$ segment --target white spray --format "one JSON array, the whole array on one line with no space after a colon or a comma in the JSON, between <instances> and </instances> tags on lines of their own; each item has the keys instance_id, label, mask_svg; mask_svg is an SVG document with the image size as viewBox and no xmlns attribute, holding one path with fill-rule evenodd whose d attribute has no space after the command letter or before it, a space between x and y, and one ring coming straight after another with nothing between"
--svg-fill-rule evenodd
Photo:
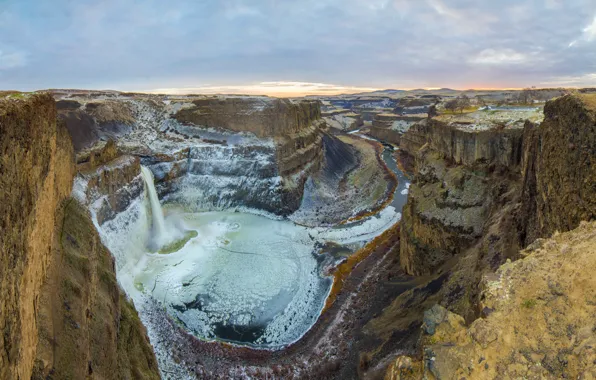
<instances>
[{"instance_id":1,"label":"white spray","mask_svg":"<svg viewBox=\"0 0 596 380\"><path fill-rule=\"evenodd\" d=\"M150 202L152 214L154 233L155 233L154 240L157 242L162 242L165 237L166 231L165 222L163 213L155 188L154 184L153 175L151 171L145 166L141 166L141 174L143 179L145 183Z\"/></svg>"}]
</instances>

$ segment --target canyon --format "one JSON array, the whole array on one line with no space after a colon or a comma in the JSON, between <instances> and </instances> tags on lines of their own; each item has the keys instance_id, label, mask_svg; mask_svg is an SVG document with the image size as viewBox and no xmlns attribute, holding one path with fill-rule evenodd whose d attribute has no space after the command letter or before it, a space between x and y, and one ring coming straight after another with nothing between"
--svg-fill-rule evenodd
<instances>
[{"instance_id":1,"label":"canyon","mask_svg":"<svg viewBox=\"0 0 596 380\"><path fill-rule=\"evenodd\" d=\"M452 94L421 92L285 99L252 96L158 95L54 89L51 93L8 95L0 101L2 225L0 267L2 302L0 352L0 378L382 378L391 379L530 378L593 377L596 287L590 273L594 263L596 200L596 95L588 92L549 91L549 101L525 105L478 106L472 111L451 113L442 106ZM478 92L484 101L499 100L512 94Z\"/></svg>"}]
</instances>

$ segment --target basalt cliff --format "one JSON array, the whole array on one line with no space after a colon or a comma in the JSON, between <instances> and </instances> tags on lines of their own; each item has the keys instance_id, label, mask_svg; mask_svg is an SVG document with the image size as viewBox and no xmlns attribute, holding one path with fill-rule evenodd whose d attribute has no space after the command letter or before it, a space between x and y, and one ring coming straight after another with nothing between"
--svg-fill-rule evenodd
<instances>
[{"instance_id":1,"label":"basalt cliff","mask_svg":"<svg viewBox=\"0 0 596 380\"><path fill-rule=\"evenodd\" d=\"M401 138L401 156L413 163L413 180L401 225L400 262L406 272L417 275L443 276L443 284L432 302L440 303L424 313L419 361L406 357L397 358L387 373L387 379L419 378L456 379L463 378L551 378L572 377L589 378L594 375L593 351L590 347L596 321L590 309L594 303L594 284L588 280L595 242L594 223L580 223L596 218L596 168L593 163L596 151L596 99L594 95L568 95L548 102L544 109L544 120L538 123L522 120L505 125L501 122L478 124L463 116L430 118L411 127Z\"/></svg>"},{"instance_id":2,"label":"basalt cliff","mask_svg":"<svg viewBox=\"0 0 596 380\"><path fill-rule=\"evenodd\" d=\"M103 141L113 139L118 141L120 155L139 158L154 171L161 195L173 193L180 187L191 186L196 189L195 205L202 203L206 207L232 207L240 205L262 209L276 214L287 215L299 207L305 181L310 174L319 169L323 152L323 141L320 131L323 126L317 101L294 101L268 98L230 97L183 97L165 101L156 96L140 95L121 96L116 100L103 97L88 97L75 95L57 101L58 115L70 132L81 162L89 159L89 151L101 146ZM138 173L138 165L130 158L129 165L137 165L134 171Z\"/></svg>"},{"instance_id":3,"label":"basalt cliff","mask_svg":"<svg viewBox=\"0 0 596 380\"><path fill-rule=\"evenodd\" d=\"M0 131L2 151L0 192L3 200L0 210L2 216L0 270L2 300L0 318L3 336L0 340L0 377L5 379L54 378L159 378L156 361L144 330L134 309L117 285L113 259L101 243L88 213L69 197L75 172L74 150L67 129L57 121L55 103L51 95L34 95L22 100L5 100L0 103Z\"/></svg>"}]
</instances>

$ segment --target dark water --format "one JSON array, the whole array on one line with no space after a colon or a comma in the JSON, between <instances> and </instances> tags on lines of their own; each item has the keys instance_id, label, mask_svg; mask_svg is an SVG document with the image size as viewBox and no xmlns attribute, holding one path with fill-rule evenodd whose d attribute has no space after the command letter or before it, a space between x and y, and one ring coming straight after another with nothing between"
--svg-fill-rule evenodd
<instances>
[{"instance_id":1,"label":"dark water","mask_svg":"<svg viewBox=\"0 0 596 380\"><path fill-rule=\"evenodd\" d=\"M398 180L398 185L394 193L394 196L391 204L397 211L401 212L407 200L407 193L402 195L402 192L408 188L409 181L402 171L398 167L395 158L393 154L394 148L386 146L383 154L383 158L385 162L388 167L396 176Z\"/></svg>"}]
</instances>

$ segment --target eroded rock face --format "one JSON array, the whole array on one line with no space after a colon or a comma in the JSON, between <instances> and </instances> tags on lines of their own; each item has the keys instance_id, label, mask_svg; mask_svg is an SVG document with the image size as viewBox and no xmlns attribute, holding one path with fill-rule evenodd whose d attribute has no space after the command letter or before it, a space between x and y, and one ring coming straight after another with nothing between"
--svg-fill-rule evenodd
<instances>
[{"instance_id":1,"label":"eroded rock face","mask_svg":"<svg viewBox=\"0 0 596 380\"><path fill-rule=\"evenodd\" d=\"M319 132L321 125L320 103L316 101L302 101L296 102L285 99L261 98L209 98L194 100L191 106L178 111L173 117L182 124L211 128L220 128L236 132L251 132L262 138L273 138L275 142L275 153L277 164L277 173L284 181L279 204L273 204L266 210L284 214L294 211L299 207L303 187L308 175L318 169L322 160L322 138Z\"/></svg>"},{"instance_id":2,"label":"eroded rock face","mask_svg":"<svg viewBox=\"0 0 596 380\"><path fill-rule=\"evenodd\" d=\"M64 122L71 136L76 151L90 147L102 139L116 138L125 134L130 133L135 122L135 118L133 112L133 108L127 103L110 100L83 103L76 100L62 99L56 103L59 119Z\"/></svg>"},{"instance_id":3,"label":"eroded rock face","mask_svg":"<svg viewBox=\"0 0 596 380\"><path fill-rule=\"evenodd\" d=\"M595 289L584 268L590 267L595 243L594 223L585 223L572 232L555 236L548 242L538 238L577 227L581 220L594 220L595 170L592 164L596 152L595 131L596 98L592 95L570 95L546 103L544 122L539 126L527 121L520 136L518 129L502 136L507 129L477 130L486 137L466 137L461 143L456 140L462 133L448 128L438 133L439 122L418 123L407 149L416 153L416 172L402 220L401 263L410 273L430 273L453 254L459 254L457 261L448 268L449 274L439 293L438 301L450 310L462 315L470 327L450 328L448 333L436 335L427 331L423 343L423 375L429 378L533 378L592 377L594 354L589 331L594 325L591 296ZM481 193L483 214L470 219L465 203L466 191ZM475 176L483 177L484 188L469 180ZM387 376L405 373L394 364ZM470 230L461 229L467 220L477 227ZM496 269L508 259L515 260L524 258ZM439 218L448 209L449 217ZM424 131L425 142L420 141ZM479 233L470 235L475 228Z\"/></svg>"},{"instance_id":4,"label":"eroded rock face","mask_svg":"<svg viewBox=\"0 0 596 380\"><path fill-rule=\"evenodd\" d=\"M65 128L56 124L56 112L53 99L48 95L36 95L25 100L13 101L8 100L0 103L0 139L2 158L0 162L0 198L1 231L0 236L0 326L4 335L0 342L0 378L30 378L38 338L35 317L35 311L40 288L53 255L54 243L54 227L57 222L56 211L70 191L74 172L74 159L72 146Z\"/></svg>"},{"instance_id":5,"label":"eroded rock face","mask_svg":"<svg viewBox=\"0 0 596 380\"><path fill-rule=\"evenodd\" d=\"M139 157L142 164L148 166L154 173L161 197L179 190L181 186L191 186L197 190L195 199L184 200L197 208L252 207L283 215L291 213L299 207L307 177L319 169L323 158L321 131L327 127L320 117L320 106L318 101L294 101L260 97L185 97L171 98L148 95L121 95L116 98L104 99L106 96L68 98L60 100L60 117L64 119L73 137L80 162L89 161L95 156L88 151L102 144L101 140L115 139L120 154ZM116 207L112 198L99 213L109 218L122 207ZM120 187L128 187L135 194L138 183L118 182ZM92 173L84 173L87 178Z\"/></svg>"},{"instance_id":6,"label":"eroded rock face","mask_svg":"<svg viewBox=\"0 0 596 380\"><path fill-rule=\"evenodd\" d=\"M522 222L526 229L522 237L525 244L529 244L537 238L549 236L556 231L566 231L576 227L583 220L590 220L596 217L596 95L567 96L548 103L545 108L545 121L537 126L528 123L524 137L524 155L523 168L524 180L523 197L524 217Z\"/></svg>"},{"instance_id":7,"label":"eroded rock face","mask_svg":"<svg viewBox=\"0 0 596 380\"><path fill-rule=\"evenodd\" d=\"M50 373L59 378L82 378L96 374L103 378L159 377L153 353L133 306L126 301L115 280L115 271L111 257L102 245L89 218L75 200L67 199L71 191L75 169L73 146L68 132L64 126L56 123L56 107L51 95L35 95L22 100L7 100L0 103L0 140L2 156L0 163L1 228L0 239L0 326L4 335L0 342L0 378L46 378ZM97 182L98 189L109 189L109 178ZM77 106L69 103L66 108ZM104 154L111 155L108 148Z\"/></svg>"},{"instance_id":8,"label":"eroded rock face","mask_svg":"<svg viewBox=\"0 0 596 380\"><path fill-rule=\"evenodd\" d=\"M476 242L485 233L489 219L504 203L513 201L512 197L502 197L515 187L519 180L518 171L521 164L521 155L523 130L517 128L484 130L478 131L461 129L458 125L448 125L433 119L417 123L402 138L404 153L415 152L415 175L403 213L400 255L403 268L410 274L429 274L450 258L462 252Z\"/></svg>"},{"instance_id":9,"label":"eroded rock face","mask_svg":"<svg viewBox=\"0 0 596 380\"><path fill-rule=\"evenodd\" d=\"M403 210L400 251L400 263L407 273L419 275L431 273L451 257L461 252L482 235L484 224L488 216L495 195L491 187L494 181L488 174L481 171L474 171L462 166L449 167L438 152L428 149L419 152L416 163L417 175L409 190L408 200Z\"/></svg>"},{"instance_id":10,"label":"eroded rock face","mask_svg":"<svg viewBox=\"0 0 596 380\"><path fill-rule=\"evenodd\" d=\"M461 317L437 305L425 313L425 320L431 321L423 326L422 339L423 359L421 363L404 357L399 363L408 363L408 368L419 369L418 376L439 379L482 378L544 378L549 379L572 378L596 378L596 337L594 330L596 323L596 281L591 271L596 265L596 222L583 222L578 228L563 234L557 234L552 238L538 241L520 254L526 258L502 266L496 273L483 277L481 307L485 311L484 318L479 318L466 327ZM388 376L396 372L397 363L390 368Z\"/></svg>"},{"instance_id":11,"label":"eroded rock face","mask_svg":"<svg viewBox=\"0 0 596 380\"><path fill-rule=\"evenodd\" d=\"M120 289L115 276L114 260L110 252L104 247L87 211L77 200L70 198L63 210L63 223L57 226L55 258L49 268L48 277L37 299L37 321L39 333L33 379L45 379L49 376L62 379L100 378L105 379L160 379L156 360L144 328L133 305Z\"/></svg>"},{"instance_id":12,"label":"eroded rock face","mask_svg":"<svg viewBox=\"0 0 596 380\"><path fill-rule=\"evenodd\" d=\"M369 134L377 139L394 144L400 144L401 136L409 130L412 125L427 118L425 114L415 115L410 115L404 116L402 115L381 113L376 115L375 114Z\"/></svg>"},{"instance_id":13,"label":"eroded rock face","mask_svg":"<svg viewBox=\"0 0 596 380\"><path fill-rule=\"evenodd\" d=\"M296 102L285 99L280 99L261 97L231 97L227 98L213 98L197 99L192 101L192 106L178 111L173 117L181 123L214 128L222 128L237 132L251 132L260 137L286 136L298 133L310 126L321 117L319 102L315 101L305 101Z\"/></svg>"},{"instance_id":14,"label":"eroded rock face","mask_svg":"<svg viewBox=\"0 0 596 380\"><path fill-rule=\"evenodd\" d=\"M457 164L470 166L475 164L496 165L513 168L521 163L521 153L523 128L492 129L475 131L463 128L456 124L447 124L439 120L432 119L428 122L426 133L431 148L442 154L445 158Z\"/></svg>"}]
</instances>

